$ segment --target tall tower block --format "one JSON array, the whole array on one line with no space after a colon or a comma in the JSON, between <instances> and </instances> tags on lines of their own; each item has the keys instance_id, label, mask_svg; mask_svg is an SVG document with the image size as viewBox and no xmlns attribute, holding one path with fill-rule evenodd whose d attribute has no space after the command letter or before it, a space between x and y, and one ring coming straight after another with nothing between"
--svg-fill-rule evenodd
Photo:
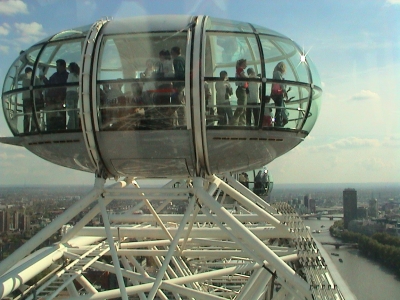
<instances>
[{"instance_id":1,"label":"tall tower block","mask_svg":"<svg viewBox=\"0 0 400 300\"><path fill-rule=\"evenodd\" d=\"M343 192L343 201L344 221L344 228L347 229L350 221L357 219L357 192L355 189L351 188L346 188Z\"/></svg>"}]
</instances>

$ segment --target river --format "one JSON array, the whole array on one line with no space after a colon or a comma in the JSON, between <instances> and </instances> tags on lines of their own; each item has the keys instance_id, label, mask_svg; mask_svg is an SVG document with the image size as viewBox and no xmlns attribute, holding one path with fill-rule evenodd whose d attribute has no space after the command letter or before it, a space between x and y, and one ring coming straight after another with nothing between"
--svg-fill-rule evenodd
<instances>
[{"instance_id":1,"label":"river","mask_svg":"<svg viewBox=\"0 0 400 300\"><path fill-rule=\"evenodd\" d=\"M336 250L334 246L326 245L322 245L330 256L341 276L358 300L400 299L400 279L395 276L391 271L375 262L359 254L358 250L345 247L341 247ZM313 233L314 238L320 242L335 242L334 238L330 236L329 228L333 223L333 221L323 219L319 220L309 219L311 220L304 220L305 225L310 227L310 230L321 230L321 233ZM332 256L331 252L339 254L339 256ZM344 262L339 262L340 257Z\"/></svg>"}]
</instances>

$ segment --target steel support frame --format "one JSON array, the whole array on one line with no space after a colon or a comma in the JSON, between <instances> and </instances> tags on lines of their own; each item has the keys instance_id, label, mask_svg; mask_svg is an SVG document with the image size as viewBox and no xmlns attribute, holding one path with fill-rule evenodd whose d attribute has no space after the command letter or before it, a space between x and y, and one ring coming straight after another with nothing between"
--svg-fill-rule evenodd
<instances>
[{"instance_id":1,"label":"steel support frame","mask_svg":"<svg viewBox=\"0 0 400 300\"><path fill-rule=\"evenodd\" d=\"M299 241L308 241L309 233L303 230L300 221L291 213L284 214L244 187L228 174L220 177L214 175L201 178L172 179L167 185L154 188L141 188L133 178L126 178L106 188L104 180L96 178L94 189L84 198L69 209L19 250L0 264L0 270L7 273L0 277L4 296L26 283L35 275L35 263L44 263L40 255L34 253L24 258L45 238L50 236L89 205L94 207L73 227L65 227L61 241L47 251L51 256L58 252L57 261L50 259L48 265L60 263L61 270L52 275L38 286L31 286L36 292L45 294L52 282L63 280L58 289L47 293L46 299L55 299L62 290L69 292L70 299L95 299L118 298L127 299L135 295L140 299L313 299L317 288L306 281L313 277L319 280L318 284L324 285L330 276L314 270L308 272L306 277L300 277L293 267L308 255L318 260L318 254L293 246ZM86 275L88 268L115 275L119 288L103 291L97 290ZM133 207L118 215L110 213L108 206L113 200L135 201ZM102 215L104 227L84 227L98 214ZM174 204L184 207L183 214L176 214L166 210ZM29 276L22 275L21 267L10 268L15 261L22 261L24 269L30 272ZM80 295L73 285L74 280L83 287L84 295ZM23 278L18 283L8 284L6 278ZM147 215L133 214L140 209L151 212ZM174 188L174 182L179 182L186 187ZM101 257L112 261L112 264L100 261ZM276 283L282 287L278 292L274 290ZM276 240L280 240L284 244L276 246ZM34 292L25 299L34 299ZM242 210L245 214L235 213Z\"/></svg>"}]
</instances>

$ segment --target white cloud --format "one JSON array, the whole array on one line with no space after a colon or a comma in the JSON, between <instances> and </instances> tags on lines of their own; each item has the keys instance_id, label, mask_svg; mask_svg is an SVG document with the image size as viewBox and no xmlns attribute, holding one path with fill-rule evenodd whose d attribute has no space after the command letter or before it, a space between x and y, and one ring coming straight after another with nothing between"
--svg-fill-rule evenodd
<instances>
[{"instance_id":1,"label":"white cloud","mask_svg":"<svg viewBox=\"0 0 400 300\"><path fill-rule=\"evenodd\" d=\"M1 153L0 151L0 159L2 160L6 160L7 158L7 153L6 153L2 151Z\"/></svg>"},{"instance_id":2,"label":"white cloud","mask_svg":"<svg viewBox=\"0 0 400 300\"><path fill-rule=\"evenodd\" d=\"M7 23L2 23L4 24L0 25L0 35L8 35L8 34L10 30L10 25Z\"/></svg>"},{"instance_id":3,"label":"white cloud","mask_svg":"<svg viewBox=\"0 0 400 300\"><path fill-rule=\"evenodd\" d=\"M9 52L9 47L7 46L0 45L0 53L8 54Z\"/></svg>"},{"instance_id":4,"label":"white cloud","mask_svg":"<svg viewBox=\"0 0 400 300\"><path fill-rule=\"evenodd\" d=\"M22 49L26 49L26 44L30 45L35 42L37 42L47 36L47 34L44 30L42 25L36 22L30 23L16 23L12 24L4 23L0 26L0 36L7 36L0 39L0 53L8 53L9 49L13 49L18 53ZM8 38L11 36L13 38Z\"/></svg>"},{"instance_id":5,"label":"white cloud","mask_svg":"<svg viewBox=\"0 0 400 300\"><path fill-rule=\"evenodd\" d=\"M0 144L1 153L0 158L7 159L16 157L19 158L26 153L25 148L21 146L17 146L9 144ZM10 136L11 136L11 134L7 135Z\"/></svg>"},{"instance_id":6,"label":"white cloud","mask_svg":"<svg viewBox=\"0 0 400 300\"><path fill-rule=\"evenodd\" d=\"M387 147L389 147L400 148L400 137L388 137L383 140L383 145Z\"/></svg>"},{"instance_id":7,"label":"white cloud","mask_svg":"<svg viewBox=\"0 0 400 300\"><path fill-rule=\"evenodd\" d=\"M392 167L392 163L389 161L385 159L379 158L381 157L370 157L363 159L359 159L359 160L355 162L355 164L359 170L378 171Z\"/></svg>"},{"instance_id":8,"label":"white cloud","mask_svg":"<svg viewBox=\"0 0 400 300\"><path fill-rule=\"evenodd\" d=\"M82 23L87 23L87 20L93 18L91 17L95 17L95 14L97 10L97 1L93 0L87 0L80 2L77 6L77 19Z\"/></svg>"},{"instance_id":9,"label":"white cloud","mask_svg":"<svg viewBox=\"0 0 400 300\"><path fill-rule=\"evenodd\" d=\"M341 139L337 139L330 143L324 142L327 139L319 140L319 136L311 142L307 136L306 141L283 156L278 158L268 165L275 183L302 183L307 182L311 183L336 182L340 183L345 182L398 182L400 179L400 170L399 172L400 158L399 151L400 145L391 147L386 144L391 143L400 142L399 135L393 135L391 136L373 139L369 138L358 138L354 137ZM326 137L331 140L334 137Z\"/></svg>"},{"instance_id":10,"label":"white cloud","mask_svg":"<svg viewBox=\"0 0 400 300\"><path fill-rule=\"evenodd\" d=\"M323 100L335 100L339 98L340 97L338 97L335 95L331 93L327 92L324 91L323 94Z\"/></svg>"},{"instance_id":11,"label":"white cloud","mask_svg":"<svg viewBox=\"0 0 400 300\"><path fill-rule=\"evenodd\" d=\"M149 13L145 10L145 9L141 3L137 3L132 1L123 1L118 7L118 8L114 14L114 17L118 18L122 18L127 17L145 15Z\"/></svg>"},{"instance_id":12,"label":"white cloud","mask_svg":"<svg viewBox=\"0 0 400 300\"><path fill-rule=\"evenodd\" d=\"M345 150L368 147L368 148L373 147L378 147L382 145L382 144L379 140L375 139L366 139L353 137L349 137L349 138L340 139L328 144L318 146L310 147L311 152L312 151L321 152L329 150L333 151L344 150Z\"/></svg>"},{"instance_id":13,"label":"white cloud","mask_svg":"<svg viewBox=\"0 0 400 300\"><path fill-rule=\"evenodd\" d=\"M369 147L376 147L381 145L380 141L376 139L365 139L353 137L350 137L350 138L338 140L333 145L337 148L350 148Z\"/></svg>"},{"instance_id":14,"label":"white cloud","mask_svg":"<svg viewBox=\"0 0 400 300\"><path fill-rule=\"evenodd\" d=\"M397 5L395 4L400 5L400 0L387 0L386 3L390 5Z\"/></svg>"},{"instance_id":15,"label":"white cloud","mask_svg":"<svg viewBox=\"0 0 400 300\"><path fill-rule=\"evenodd\" d=\"M374 101L378 101L380 100L380 96L376 93L368 90L363 90L358 93L354 95L349 99L352 101L366 101L370 100Z\"/></svg>"},{"instance_id":16,"label":"white cloud","mask_svg":"<svg viewBox=\"0 0 400 300\"><path fill-rule=\"evenodd\" d=\"M17 40L24 43L29 43L36 42L40 39L47 35L46 34L43 29L42 25L36 22L31 22L33 23L15 23L14 25L17 31L17 32L20 36Z\"/></svg>"},{"instance_id":17,"label":"white cloud","mask_svg":"<svg viewBox=\"0 0 400 300\"><path fill-rule=\"evenodd\" d=\"M0 14L8 15L23 14L29 14L27 6L23 1L19 0L6 0L4 1L0 1Z\"/></svg>"},{"instance_id":18,"label":"white cloud","mask_svg":"<svg viewBox=\"0 0 400 300\"><path fill-rule=\"evenodd\" d=\"M87 1L83 1L83 3L82 3L86 10L87 9L91 9L95 10L97 8L97 4L95 0L85 0Z\"/></svg>"}]
</instances>

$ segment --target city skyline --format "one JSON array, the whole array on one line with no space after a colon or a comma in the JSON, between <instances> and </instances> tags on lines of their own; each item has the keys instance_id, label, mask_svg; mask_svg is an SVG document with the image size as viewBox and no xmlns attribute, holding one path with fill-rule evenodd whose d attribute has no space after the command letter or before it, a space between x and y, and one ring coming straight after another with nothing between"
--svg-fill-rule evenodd
<instances>
[{"instance_id":1,"label":"city skyline","mask_svg":"<svg viewBox=\"0 0 400 300\"><path fill-rule=\"evenodd\" d=\"M305 224L313 234L314 239L324 244L319 251L323 248L326 253L325 260L329 265L329 270L337 269L350 290L347 290L345 295L347 300L351 291L359 299L368 299L369 295L376 299L386 298L391 299L395 298L399 291L398 278L394 273L397 270L391 271L386 267L382 267L380 263L357 250L347 247L340 247L340 249L335 249L333 244L339 241L330 236L329 229L335 220L329 220L329 218L323 218L320 220L312 218L304 221ZM15 207L10 207L8 211L0 212L0 231L2 230L1 225L3 224L3 228L10 228L6 232L2 232L4 241L0 253L0 261L6 255L15 251L15 247L19 245L20 240L31 235L32 231L24 232L26 226L17 220L22 220L22 214L21 206L27 204L31 212L35 212L32 216L32 229L38 228L42 224L52 218L56 218L62 209L66 209L68 203L73 203L75 197L83 195L86 191L80 190L48 188L48 189L1 188L2 191L3 203L11 203ZM354 269L360 274L371 274L368 276L354 276ZM283 201L288 203L293 198L288 195ZM375 289L373 283L379 283L380 289ZM8 223L4 222L6 215L8 218ZM330 201L320 201L325 204ZM12 231L18 228L17 233ZM297 201L296 207L300 208ZM368 230L373 226L368 225ZM368 224L372 224L372 221L368 221ZM7 223L10 227L4 227ZM33 191L28 194L28 190ZM327 196L327 200L332 199ZM3 223L1 219L3 215ZM330 257L329 261L326 257ZM342 261L338 261L339 257Z\"/></svg>"},{"instance_id":2,"label":"city skyline","mask_svg":"<svg viewBox=\"0 0 400 300\"><path fill-rule=\"evenodd\" d=\"M299 44L315 63L321 76L324 92L320 115L314 128L304 142L287 154L278 158L268 166L276 184L295 183L337 183L400 182L400 147L399 121L397 115L400 111L399 97L400 63L400 1L322 1L315 3L284 1L251 1L237 3L232 1L85 1L0 1L0 51L2 58L0 65L0 83L2 88L5 75L20 51L46 37L63 30L89 24L105 16L120 18L137 15L152 14L201 14L258 24L286 35ZM50 164L23 148L0 144L0 185L21 184L70 184L76 182L91 185L94 181L94 175L68 169ZM0 120L0 136L12 136L1 113Z\"/></svg>"}]
</instances>

